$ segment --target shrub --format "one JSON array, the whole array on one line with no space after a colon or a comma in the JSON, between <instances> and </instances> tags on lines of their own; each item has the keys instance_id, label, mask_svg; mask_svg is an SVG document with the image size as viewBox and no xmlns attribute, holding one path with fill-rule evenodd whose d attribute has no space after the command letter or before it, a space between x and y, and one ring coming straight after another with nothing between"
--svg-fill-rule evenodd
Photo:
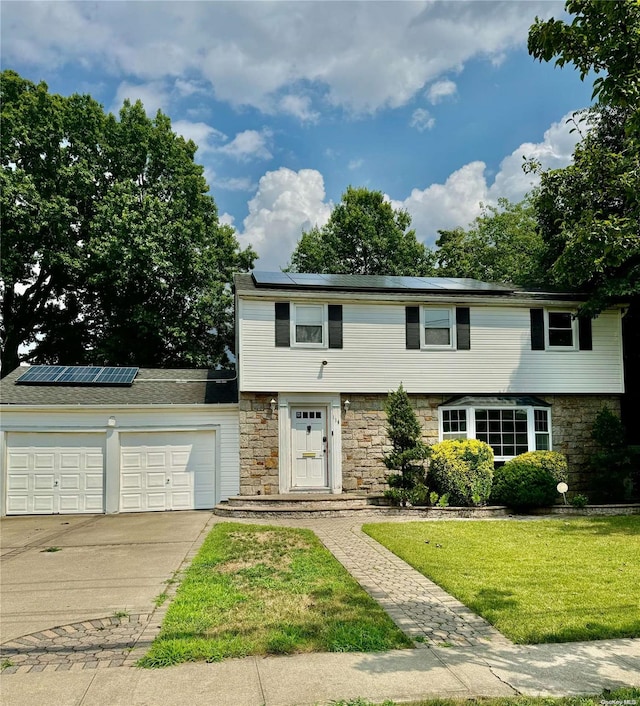
<instances>
[{"instance_id":1,"label":"shrub","mask_svg":"<svg viewBox=\"0 0 640 706\"><path fill-rule=\"evenodd\" d=\"M407 504L428 504L428 490L425 483L424 461L428 455L429 449L421 440L421 427L407 394L401 384L397 391L389 393L385 408L387 415L387 433L392 446L391 452L382 459L389 470L398 471L387 476L387 481L390 488L383 494L394 502L403 506Z\"/></svg>"},{"instance_id":2,"label":"shrub","mask_svg":"<svg viewBox=\"0 0 640 706\"><path fill-rule=\"evenodd\" d=\"M567 481L567 462L565 456L559 452L547 451L534 451L522 454L508 461L501 467L495 470L491 497L493 502L506 505L515 509L522 509L552 505L558 496L557 483Z\"/></svg>"},{"instance_id":3,"label":"shrub","mask_svg":"<svg viewBox=\"0 0 640 706\"><path fill-rule=\"evenodd\" d=\"M590 467L592 472L591 485L596 500L600 502L629 502L640 495L640 450L626 444L624 427L619 417L606 406L597 413L591 435L598 448L590 460Z\"/></svg>"},{"instance_id":4,"label":"shrub","mask_svg":"<svg viewBox=\"0 0 640 706\"><path fill-rule=\"evenodd\" d=\"M458 439L444 441L432 446L432 455L429 467L429 484L441 495L447 495L449 503L454 506L468 506L485 504L491 492L493 472L493 450L483 441Z\"/></svg>"}]
</instances>

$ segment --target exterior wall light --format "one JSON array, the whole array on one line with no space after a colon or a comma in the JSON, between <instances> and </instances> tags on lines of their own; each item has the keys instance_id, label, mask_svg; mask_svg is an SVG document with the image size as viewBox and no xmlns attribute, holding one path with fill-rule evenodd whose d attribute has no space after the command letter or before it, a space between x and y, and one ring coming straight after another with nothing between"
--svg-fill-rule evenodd
<instances>
[{"instance_id":1,"label":"exterior wall light","mask_svg":"<svg viewBox=\"0 0 640 706\"><path fill-rule=\"evenodd\" d=\"M351 403L348 399L344 401L344 405L343 403L345 414L349 410Z\"/></svg>"},{"instance_id":2,"label":"exterior wall light","mask_svg":"<svg viewBox=\"0 0 640 706\"><path fill-rule=\"evenodd\" d=\"M276 410L277 406L277 401L273 397L270 401L270 403L271 413L274 414Z\"/></svg>"},{"instance_id":3,"label":"exterior wall light","mask_svg":"<svg viewBox=\"0 0 640 706\"><path fill-rule=\"evenodd\" d=\"M116 419L114 416L110 416L107 421L107 426L111 427L115 427L116 425Z\"/></svg>"}]
</instances>

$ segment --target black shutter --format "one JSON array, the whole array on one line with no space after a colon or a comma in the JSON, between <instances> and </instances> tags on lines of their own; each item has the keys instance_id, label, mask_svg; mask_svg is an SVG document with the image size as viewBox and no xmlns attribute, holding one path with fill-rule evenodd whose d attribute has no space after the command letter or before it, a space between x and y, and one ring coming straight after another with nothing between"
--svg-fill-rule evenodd
<instances>
[{"instance_id":1,"label":"black shutter","mask_svg":"<svg viewBox=\"0 0 640 706\"><path fill-rule=\"evenodd\" d=\"M420 349L420 320L419 307L415 306L406 306L406 349Z\"/></svg>"},{"instance_id":2,"label":"black shutter","mask_svg":"<svg viewBox=\"0 0 640 706\"><path fill-rule=\"evenodd\" d=\"M531 350L545 350L544 319L544 310L541 308L536 308L534 309L530 309L531 333Z\"/></svg>"},{"instance_id":3,"label":"black shutter","mask_svg":"<svg viewBox=\"0 0 640 706\"><path fill-rule=\"evenodd\" d=\"M343 336L342 305L328 305L328 334L329 340L328 344L329 348L343 348Z\"/></svg>"},{"instance_id":4,"label":"black shutter","mask_svg":"<svg viewBox=\"0 0 640 706\"><path fill-rule=\"evenodd\" d=\"M290 347L290 304L287 302L275 302L275 347Z\"/></svg>"},{"instance_id":5,"label":"black shutter","mask_svg":"<svg viewBox=\"0 0 640 706\"><path fill-rule=\"evenodd\" d=\"M578 319L578 327L579 349L582 350L592 350L592 318L585 316L580 316Z\"/></svg>"},{"instance_id":6,"label":"black shutter","mask_svg":"<svg viewBox=\"0 0 640 706\"><path fill-rule=\"evenodd\" d=\"M456 307L456 330L457 350L470 350L470 311L469 307Z\"/></svg>"}]
</instances>

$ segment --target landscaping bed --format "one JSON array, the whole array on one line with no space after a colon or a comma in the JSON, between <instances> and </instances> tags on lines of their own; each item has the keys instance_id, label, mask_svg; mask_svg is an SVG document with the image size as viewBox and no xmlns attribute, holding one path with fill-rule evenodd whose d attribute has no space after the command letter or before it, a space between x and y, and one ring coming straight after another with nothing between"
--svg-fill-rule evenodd
<instances>
[{"instance_id":1,"label":"landscaping bed","mask_svg":"<svg viewBox=\"0 0 640 706\"><path fill-rule=\"evenodd\" d=\"M366 524L363 530L491 623L503 634L514 642L524 644L632 637L640 637L640 516L617 517L567 518L486 522L464 521Z\"/></svg>"},{"instance_id":2,"label":"landscaping bed","mask_svg":"<svg viewBox=\"0 0 640 706\"><path fill-rule=\"evenodd\" d=\"M189 661L212 661L255 654L278 654L320 651L376 651L412 646L411 642L395 625L388 616L308 530L229 523L222 523L214 526L185 575L150 651L140 662L140 666L157 667Z\"/></svg>"}]
</instances>

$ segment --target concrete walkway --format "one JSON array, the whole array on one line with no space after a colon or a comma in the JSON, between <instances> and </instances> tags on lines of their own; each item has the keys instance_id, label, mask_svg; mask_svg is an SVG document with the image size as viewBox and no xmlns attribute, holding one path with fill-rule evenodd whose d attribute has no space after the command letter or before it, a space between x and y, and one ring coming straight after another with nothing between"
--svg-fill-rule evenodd
<instances>
[{"instance_id":1,"label":"concrete walkway","mask_svg":"<svg viewBox=\"0 0 640 706\"><path fill-rule=\"evenodd\" d=\"M15 706L46 703L106 706L156 704L214 704L224 706L300 706L361 697L377 702L389 699L400 701L438 696L462 698L513 694L552 695L595 693L625 685L640 685L640 639L517 647L471 611L362 532L361 525L367 518L327 518L296 520L269 520L269 524L310 528L407 634L418 640L416 649L374 654L320 654L228 660L219 664L188 664L161 670L140 670L131 666L147 649L161 622L167 603L152 615L134 615L82 621L16 638L3 645L4 656L14 663L1 676L0 703ZM185 564L194 554L212 523L223 520L214 517L201 523L205 526L185 556Z\"/></svg>"}]
</instances>

